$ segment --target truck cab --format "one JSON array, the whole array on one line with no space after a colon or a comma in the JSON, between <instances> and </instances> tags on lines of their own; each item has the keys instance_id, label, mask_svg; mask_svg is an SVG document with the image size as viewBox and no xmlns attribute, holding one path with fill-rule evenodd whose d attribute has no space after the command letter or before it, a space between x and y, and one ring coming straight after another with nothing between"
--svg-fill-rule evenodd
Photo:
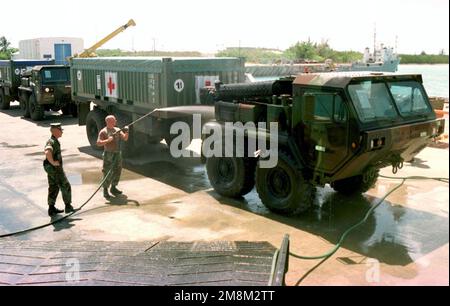
<instances>
[{"instance_id":1,"label":"truck cab","mask_svg":"<svg viewBox=\"0 0 450 306\"><path fill-rule=\"evenodd\" d=\"M34 120L41 120L44 115L44 111L57 111L62 110L64 114L71 114L76 116L76 106L72 103L71 98L70 67L61 65L45 65L41 66L36 66L24 73L21 82L19 89L20 93L20 102L21 108L25 117L30 117Z\"/></svg>"},{"instance_id":2,"label":"truck cab","mask_svg":"<svg viewBox=\"0 0 450 306\"><path fill-rule=\"evenodd\" d=\"M24 73L32 68L37 65L53 65L55 60L36 60L18 59L16 60L0 60L0 109L9 109L10 103L15 100L19 100L19 92L18 88L21 84L21 78Z\"/></svg>"},{"instance_id":3,"label":"truck cab","mask_svg":"<svg viewBox=\"0 0 450 306\"><path fill-rule=\"evenodd\" d=\"M239 157L212 157L206 159L207 172L213 187L220 194L233 197L245 194L255 185L263 204L274 211L284 213L300 213L310 207L315 187L329 184L337 191L344 194L367 191L375 184L378 177L379 169L391 165L394 173L401 169L404 161L410 161L436 137L443 133L445 120L437 118L431 106L420 75L406 75L389 73L357 72L303 74L263 83L228 85L217 84L215 88L210 88L209 92L215 101L215 122L208 123L207 129L211 131L214 126L224 129L225 122L278 122L277 148L278 164L270 169L260 167L258 159L251 156ZM249 133L243 133L249 138L259 136L259 131L253 136ZM268 139L271 132L267 128L264 133ZM246 177L245 182L237 178ZM223 169L229 171L224 175Z\"/></svg>"},{"instance_id":4,"label":"truck cab","mask_svg":"<svg viewBox=\"0 0 450 306\"><path fill-rule=\"evenodd\" d=\"M407 75L372 73L330 73L317 75L300 75L293 82L293 91L294 103L299 104L300 112L294 114L295 120L294 128L297 142L306 166L315 172L314 179L320 184L332 182L366 172L370 169L378 169L387 165L392 165L394 169L401 168L403 161L409 161L424 148L435 137L443 132L444 120L436 120L436 116L430 104L420 75Z\"/></svg>"}]
</instances>

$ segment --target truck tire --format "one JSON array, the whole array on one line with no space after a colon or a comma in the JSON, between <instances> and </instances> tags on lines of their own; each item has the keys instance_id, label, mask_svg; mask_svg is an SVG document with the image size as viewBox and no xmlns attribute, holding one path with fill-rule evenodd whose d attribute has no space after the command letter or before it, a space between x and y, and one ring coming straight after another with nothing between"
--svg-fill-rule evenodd
<instances>
[{"instance_id":1,"label":"truck tire","mask_svg":"<svg viewBox=\"0 0 450 306\"><path fill-rule=\"evenodd\" d=\"M72 103L70 103L66 105L61 109L63 115L70 115L75 118L77 118L78 114L78 112L76 104Z\"/></svg>"},{"instance_id":2,"label":"truck tire","mask_svg":"<svg viewBox=\"0 0 450 306\"><path fill-rule=\"evenodd\" d=\"M349 178L344 179L335 181L330 184L333 189L338 192L344 195L350 195L360 193L365 193L370 189L375 186L377 180L379 175L379 170L375 170L372 176L368 176L365 180L363 175L354 176Z\"/></svg>"},{"instance_id":3,"label":"truck tire","mask_svg":"<svg viewBox=\"0 0 450 306\"><path fill-rule=\"evenodd\" d=\"M73 103L68 104L70 105L70 114L71 114L73 118L78 118L78 109L76 104L72 102Z\"/></svg>"},{"instance_id":4,"label":"truck tire","mask_svg":"<svg viewBox=\"0 0 450 306\"><path fill-rule=\"evenodd\" d=\"M10 97L6 95L5 95L3 90L0 90L0 107L2 110L6 110L10 108Z\"/></svg>"},{"instance_id":5,"label":"truck tire","mask_svg":"<svg viewBox=\"0 0 450 306\"><path fill-rule=\"evenodd\" d=\"M40 105L37 103L36 98L34 94L30 95L28 102L30 115L32 120L37 121L39 121L43 119L44 117L44 108Z\"/></svg>"},{"instance_id":6,"label":"truck tire","mask_svg":"<svg viewBox=\"0 0 450 306\"><path fill-rule=\"evenodd\" d=\"M21 111L24 118L30 118L29 102L29 98L27 94L22 92L19 99Z\"/></svg>"},{"instance_id":7,"label":"truck tire","mask_svg":"<svg viewBox=\"0 0 450 306\"><path fill-rule=\"evenodd\" d=\"M263 204L269 209L274 212L282 214L293 215L299 214L308 211L313 204L315 193L315 187L304 178L300 171L296 170L296 164L290 155L280 150L278 160L278 164L273 168L262 168L258 166L256 170L256 188L259 196Z\"/></svg>"},{"instance_id":8,"label":"truck tire","mask_svg":"<svg viewBox=\"0 0 450 306\"><path fill-rule=\"evenodd\" d=\"M232 198L238 198L248 193L253 189L255 182L254 176L256 165L256 159L252 158L220 157L210 157L212 158L207 158L206 165L207 174L210 182L215 191L221 195Z\"/></svg>"},{"instance_id":9,"label":"truck tire","mask_svg":"<svg viewBox=\"0 0 450 306\"><path fill-rule=\"evenodd\" d=\"M65 106L61 108L61 111L64 116L67 116L71 114L70 109L70 105L65 105Z\"/></svg>"},{"instance_id":10,"label":"truck tire","mask_svg":"<svg viewBox=\"0 0 450 306\"><path fill-rule=\"evenodd\" d=\"M98 109L94 109L94 110L89 112L86 119L86 131L89 142L92 148L96 150L102 150L102 148L96 145L96 144L98 137L99 132L105 125L105 121L106 113Z\"/></svg>"}]
</instances>

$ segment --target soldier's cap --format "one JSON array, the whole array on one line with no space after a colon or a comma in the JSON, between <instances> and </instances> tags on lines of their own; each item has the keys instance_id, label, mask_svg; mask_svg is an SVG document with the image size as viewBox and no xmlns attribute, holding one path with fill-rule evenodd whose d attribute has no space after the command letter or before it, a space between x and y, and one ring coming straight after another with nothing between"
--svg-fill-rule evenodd
<instances>
[{"instance_id":1,"label":"soldier's cap","mask_svg":"<svg viewBox=\"0 0 450 306\"><path fill-rule=\"evenodd\" d=\"M51 122L50 127L51 130L56 128L57 129L61 130L62 132L63 130L63 129L61 125L61 123L52 123Z\"/></svg>"}]
</instances>

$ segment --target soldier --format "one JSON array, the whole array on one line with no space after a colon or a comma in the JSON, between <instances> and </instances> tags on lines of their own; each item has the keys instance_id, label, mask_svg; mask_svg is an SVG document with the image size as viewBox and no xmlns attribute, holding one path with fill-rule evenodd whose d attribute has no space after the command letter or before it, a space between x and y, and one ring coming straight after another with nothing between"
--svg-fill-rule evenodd
<instances>
[{"instance_id":1,"label":"soldier","mask_svg":"<svg viewBox=\"0 0 450 306\"><path fill-rule=\"evenodd\" d=\"M56 200L60 189L61 189L62 194L65 205L65 213L69 213L75 211L71 204L71 186L67 179L63 169L63 162L62 160L60 144L58 140L63 135L63 130L60 123L52 123L50 129L52 136L47 142L44 150L46 158L43 164L44 169L47 173L49 186L48 191L48 206L49 204L48 213L50 217L63 212L55 207Z\"/></svg>"},{"instance_id":2,"label":"soldier","mask_svg":"<svg viewBox=\"0 0 450 306\"><path fill-rule=\"evenodd\" d=\"M110 192L115 196L122 194L122 191L118 190L117 186L119 182L122 169L122 158L119 143L120 140L128 141L129 134L127 125L120 132L120 129L116 127L117 119L112 115L110 115L105 118L106 127L102 129L99 133L97 141L97 146L104 146L103 159L103 167L102 171L105 177L110 170L112 171L103 184L103 194L106 199L110 198L108 191L109 186L111 185Z\"/></svg>"}]
</instances>

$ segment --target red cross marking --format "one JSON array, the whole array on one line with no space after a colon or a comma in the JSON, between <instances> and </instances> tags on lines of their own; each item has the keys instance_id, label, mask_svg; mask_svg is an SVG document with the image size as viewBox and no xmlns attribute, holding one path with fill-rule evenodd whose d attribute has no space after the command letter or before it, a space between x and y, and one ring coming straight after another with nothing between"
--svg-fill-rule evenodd
<instances>
[{"instance_id":1,"label":"red cross marking","mask_svg":"<svg viewBox=\"0 0 450 306\"><path fill-rule=\"evenodd\" d=\"M115 90L115 85L112 81L112 79L113 78L109 77L109 80L107 84L109 90L109 94L112 95L113 90Z\"/></svg>"}]
</instances>

